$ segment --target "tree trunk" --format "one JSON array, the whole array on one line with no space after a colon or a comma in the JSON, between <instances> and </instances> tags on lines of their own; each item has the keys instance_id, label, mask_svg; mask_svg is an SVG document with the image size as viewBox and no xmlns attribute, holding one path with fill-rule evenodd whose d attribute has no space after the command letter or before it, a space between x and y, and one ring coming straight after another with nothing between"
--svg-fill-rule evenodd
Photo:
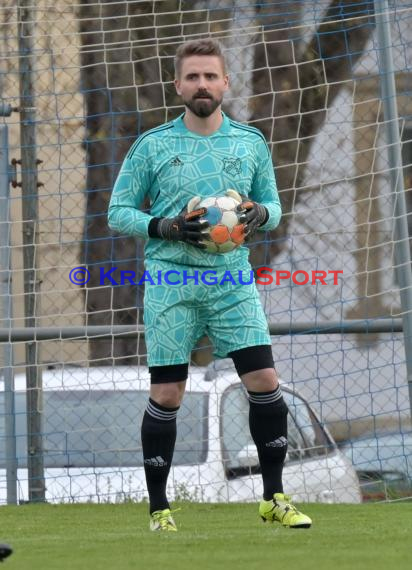
<instances>
[{"instance_id":1,"label":"tree trunk","mask_svg":"<svg viewBox=\"0 0 412 570\"><path fill-rule=\"evenodd\" d=\"M84 143L86 151L87 169L86 185L87 205L82 252L82 262L89 270L92 277L84 290L88 325L105 325L142 323L143 287L128 285L113 286L108 279L101 283L101 272L106 273L113 267L123 270L135 271L137 282L143 274L143 240L110 235L107 223L107 212L110 195L119 169L126 152L139 134L177 116L183 110L173 88L173 58L176 45L160 41L162 37L178 39L181 28L181 0L170 0L159 3L150 2L96 3L91 0L83 0L79 12L81 40L81 84L86 106L86 135ZM143 338L129 340L121 339L90 341L90 363L96 365L146 363L146 350ZM185 26L186 33L197 33L205 12L191 15ZM152 40L159 37L159 46Z\"/></svg>"},{"instance_id":2,"label":"tree trunk","mask_svg":"<svg viewBox=\"0 0 412 570\"><path fill-rule=\"evenodd\" d=\"M311 40L304 49L295 41L289 39L289 32L285 28L284 16L266 16L262 21L270 31L264 31L262 40L256 47L252 90L256 94L252 101L252 110L250 123L259 128L272 146L278 188L283 210L282 220L278 228L269 233L269 243L251 243L251 261L254 268L270 263L281 251L295 206L300 200L299 190L305 174L306 163L312 143L325 121L327 110L331 105L346 81L351 81L354 66L361 56L374 29L373 0L357 4L350 0L333 0ZM273 12L273 2L263 2L261 11ZM298 3L294 3L294 13L298 10ZM261 66L267 60L267 66Z\"/></svg>"}]
</instances>

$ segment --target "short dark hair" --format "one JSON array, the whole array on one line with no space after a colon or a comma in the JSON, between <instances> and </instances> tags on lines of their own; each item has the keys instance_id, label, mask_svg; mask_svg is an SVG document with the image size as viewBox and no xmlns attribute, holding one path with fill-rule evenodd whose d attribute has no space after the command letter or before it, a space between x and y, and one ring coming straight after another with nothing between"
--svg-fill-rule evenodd
<instances>
[{"instance_id":1,"label":"short dark hair","mask_svg":"<svg viewBox=\"0 0 412 570\"><path fill-rule=\"evenodd\" d=\"M196 55L213 56L219 57L221 61L224 73L226 73L226 65L221 46L218 41L208 38L203 39L199 39L186 42L184 44L180 45L176 52L175 59L175 77L179 77L181 72L182 62L185 58Z\"/></svg>"}]
</instances>

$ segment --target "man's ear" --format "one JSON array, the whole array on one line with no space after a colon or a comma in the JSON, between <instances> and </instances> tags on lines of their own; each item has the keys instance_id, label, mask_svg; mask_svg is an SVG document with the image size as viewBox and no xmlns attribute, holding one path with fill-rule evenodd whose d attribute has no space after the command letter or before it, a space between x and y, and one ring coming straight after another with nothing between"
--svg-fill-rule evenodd
<instances>
[{"instance_id":1,"label":"man's ear","mask_svg":"<svg viewBox=\"0 0 412 570\"><path fill-rule=\"evenodd\" d=\"M175 87L176 91L179 96L181 95L180 86L180 81L179 79L175 79L174 82Z\"/></svg>"}]
</instances>

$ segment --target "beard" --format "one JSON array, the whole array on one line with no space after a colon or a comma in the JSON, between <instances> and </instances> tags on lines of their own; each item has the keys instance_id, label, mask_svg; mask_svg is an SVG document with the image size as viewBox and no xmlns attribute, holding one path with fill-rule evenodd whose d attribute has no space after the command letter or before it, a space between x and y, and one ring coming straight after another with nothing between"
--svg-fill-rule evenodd
<instances>
[{"instance_id":1,"label":"beard","mask_svg":"<svg viewBox=\"0 0 412 570\"><path fill-rule=\"evenodd\" d=\"M208 94L203 94L203 97L198 94L187 100L183 100L184 105L188 107L197 117L202 118L207 118L221 105L223 98L217 99Z\"/></svg>"}]
</instances>

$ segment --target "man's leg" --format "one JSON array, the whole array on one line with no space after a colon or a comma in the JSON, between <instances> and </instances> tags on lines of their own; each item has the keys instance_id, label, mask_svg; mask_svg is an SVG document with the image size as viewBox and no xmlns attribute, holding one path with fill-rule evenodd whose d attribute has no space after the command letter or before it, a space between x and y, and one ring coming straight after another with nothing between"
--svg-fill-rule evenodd
<instances>
[{"instance_id":1,"label":"man's leg","mask_svg":"<svg viewBox=\"0 0 412 570\"><path fill-rule=\"evenodd\" d=\"M260 514L264 520L276 520L287 526L295 528L308 528L311 524L311 519L298 511L290 502L290 498L283 494L282 473L287 450L287 419L288 409L284 401L274 367L271 346L267 345L258 345L234 351L229 354L233 360L237 371L248 392L250 406L249 421L251 434L257 448L262 473L263 485L263 500L260 506Z\"/></svg>"},{"instance_id":2,"label":"man's leg","mask_svg":"<svg viewBox=\"0 0 412 570\"><path fill-rule=\"evenodd\" d=\"M264 489L263 495L265 500L271 500L274 493L283 493L282 478L282 472L287 450L287 419L288 409L283 399L275 370L270 346L262 345L247 348L232 352L230 355L234 361L237 371L248 392L250 406L249 415L249 424L252 437L256 445L262 472L263 485Z\"/></svg>"},{"instance_id":3,"label":"man's leg","mask_svg":"<svg viewBox=\"0 0 412 570\"><path fill-rule=\"evenodd\" d=\"M145 473L150 505L150 512L152 516L151 527L153 522L153 516L160 518L157 522L167 524L167 520L170 519L170 507L166 494L167 481L173 457L176 437L176 418L184 393L188 370L188 364L151 367L151 386L149 402L143 417L141 433ZM162 529L154 525L156 530L173 530L171 529ZM155 513L163 513L163 521L162 516Z\"/></svg>"},{"instance_id":4,"label":"man's leg","mask_svg":"<svg viewBox=\"0 0 412 570\"><path fill-rule=\"evenodd\" d=\"M145 337L151 381L150 399L143 419L142 430L142 441L146 479L149 494L151 515L150 526L153 530L176 530L171 514L166 494L167 481L172 461L176 437L176 416L184 393L191 351L199 335L203 334L204 325L199 319L199 311L193 301L198 293L195 281L190 280L186 283L179 286L146 284L144 298L144 313ZM170 270L178 270L189 269L171 262L152 260L146 260L146 269L153 275Z\"/></svg>"}]
</instances>

